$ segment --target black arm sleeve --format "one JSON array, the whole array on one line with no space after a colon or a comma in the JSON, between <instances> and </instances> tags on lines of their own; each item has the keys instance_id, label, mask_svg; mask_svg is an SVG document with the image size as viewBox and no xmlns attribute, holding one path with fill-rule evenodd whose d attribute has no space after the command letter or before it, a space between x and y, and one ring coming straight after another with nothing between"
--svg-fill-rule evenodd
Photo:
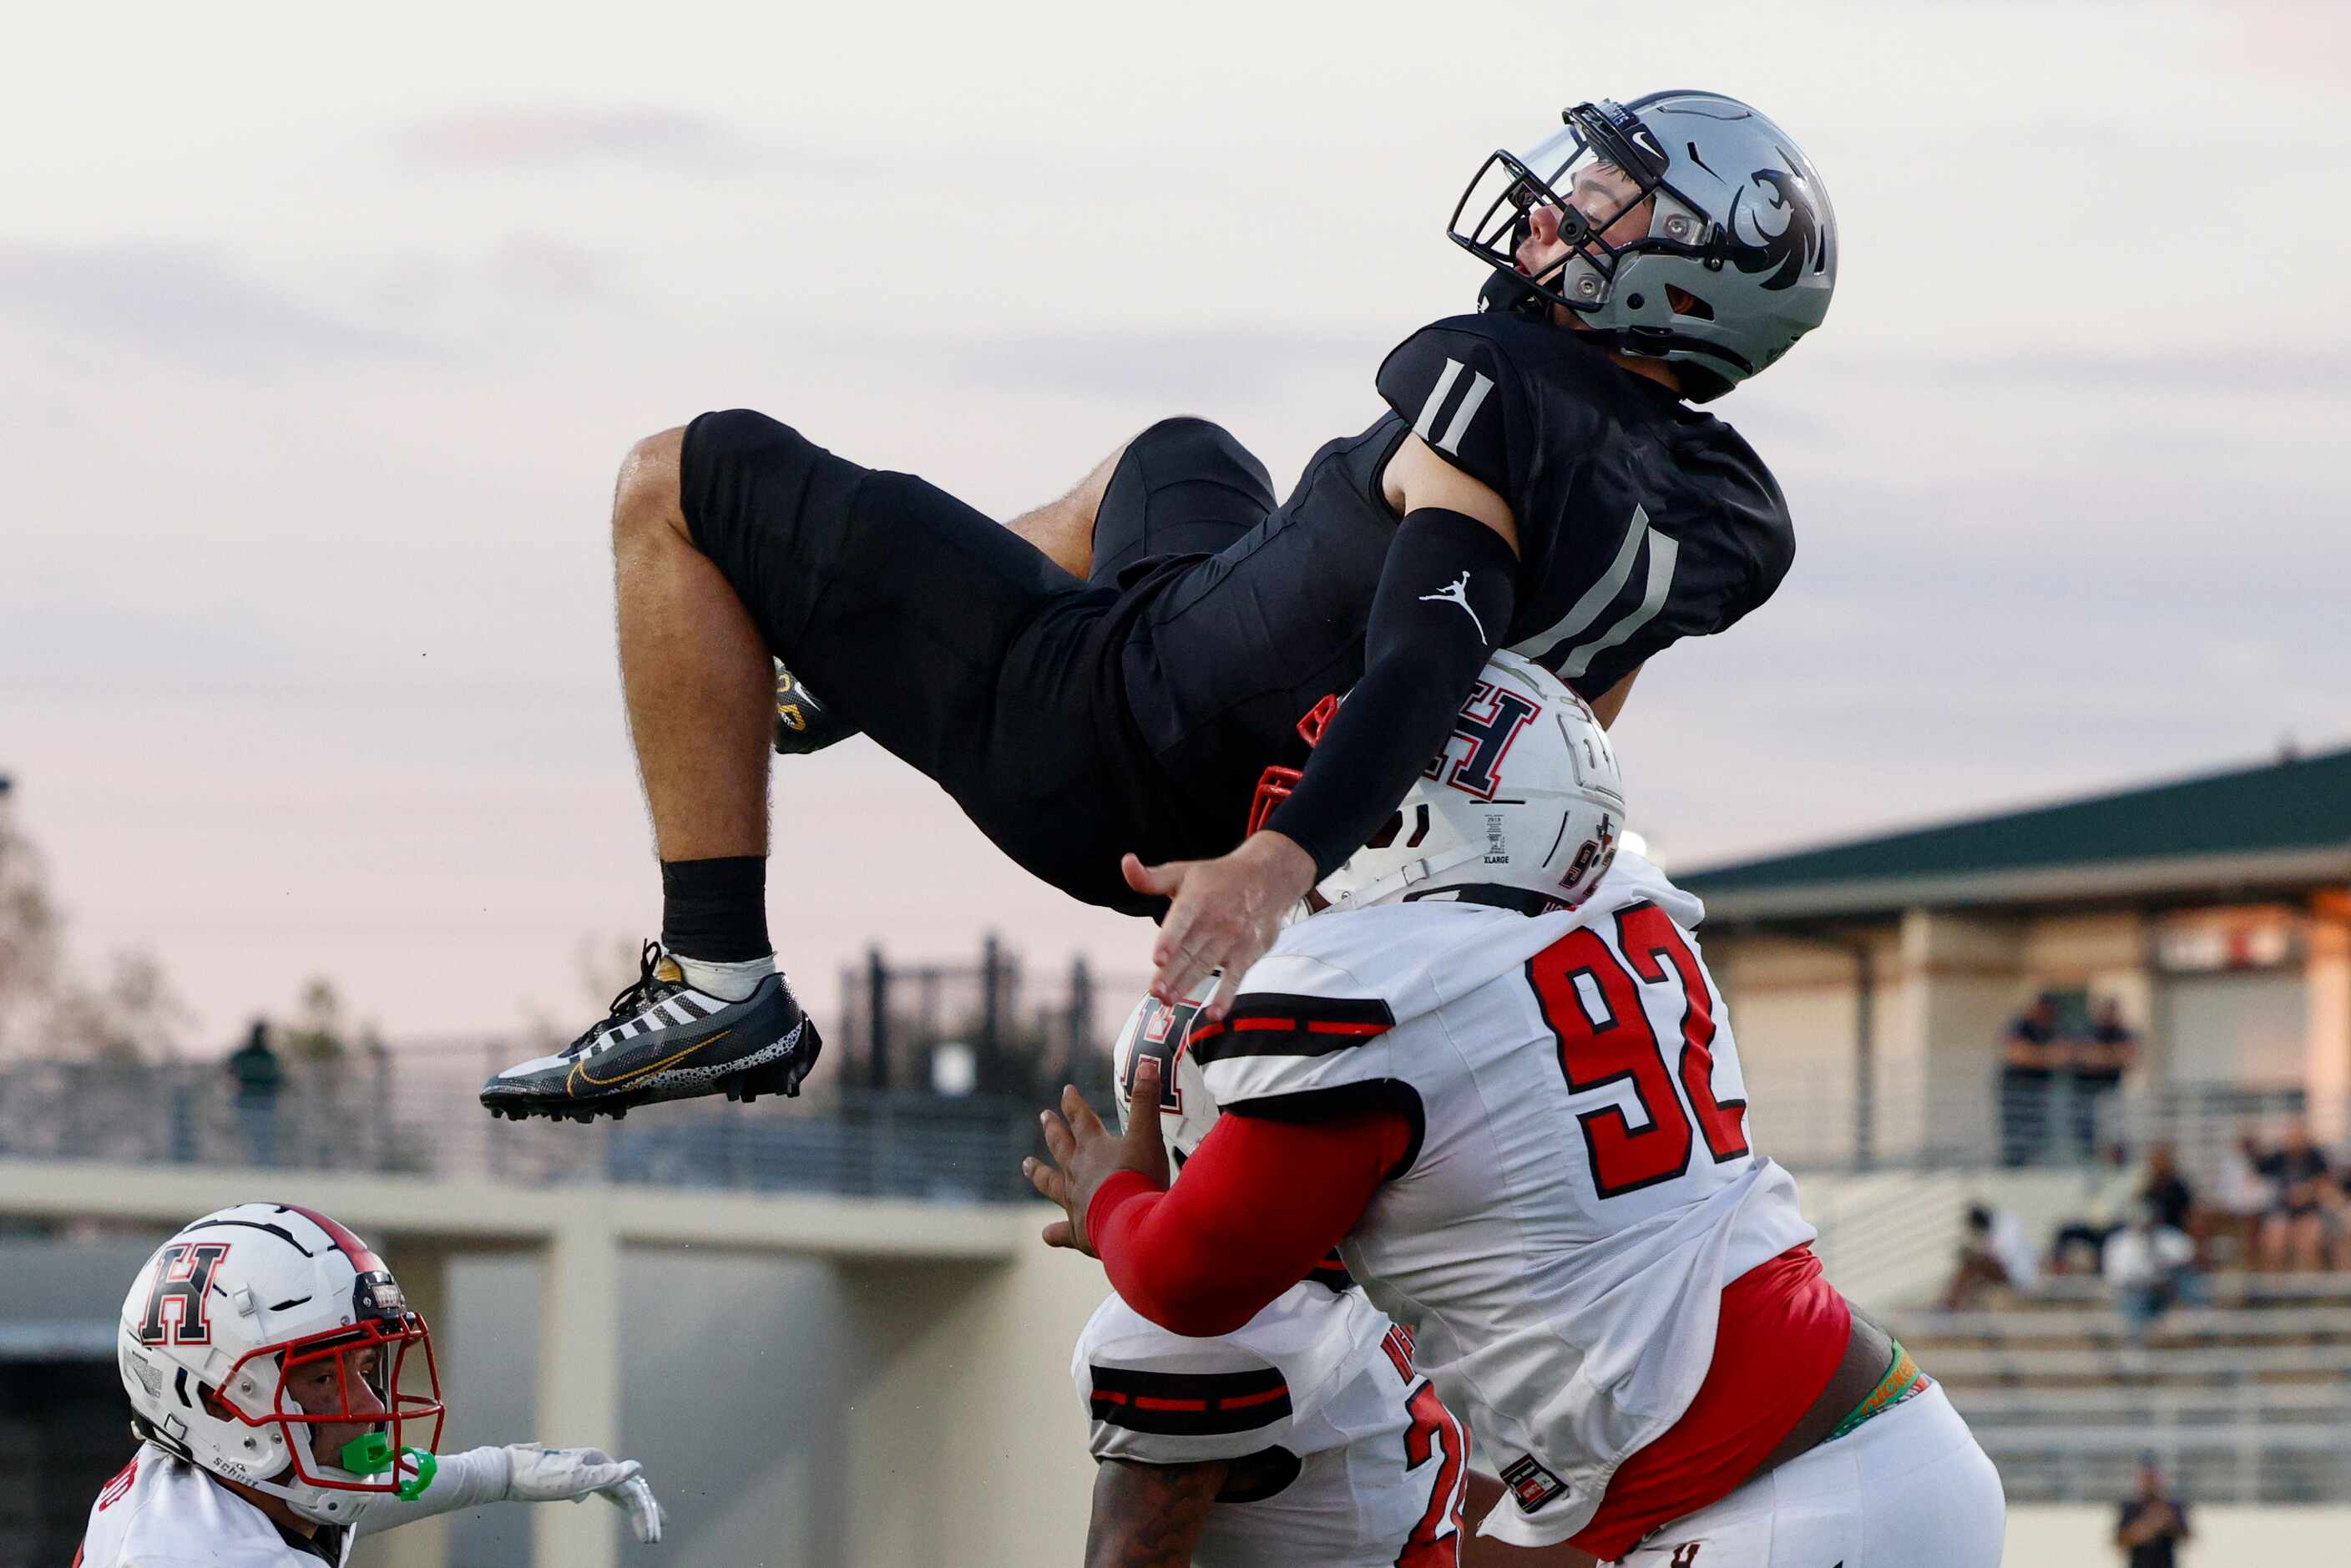
<instances>
[{"instance_id":1,"label":"black arm sleeve","mask_svg":"<svg viewBox=\"0 0 2351 1568\"><path fill-rule=\"evenodd\" d=\"M1295 789L1265 825L1293 839L1313 857L1319 882L1366 842L1450 737L1452 723L1488 657L1504 636L1515 604L1516 557L1500 533L1474 518L1443 508L1418 508L1403 519L1384 563L1366 631L1364 672L1318 743Z\"/></svg>"}]
</instances>

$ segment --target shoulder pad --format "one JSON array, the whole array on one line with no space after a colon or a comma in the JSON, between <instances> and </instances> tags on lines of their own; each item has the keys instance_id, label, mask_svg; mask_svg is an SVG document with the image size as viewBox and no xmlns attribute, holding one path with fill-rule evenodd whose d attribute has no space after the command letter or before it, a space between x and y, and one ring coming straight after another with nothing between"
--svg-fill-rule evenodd
<instances>
[{"instance_id":1,"label":"shoulder pad","mask_svg":"<svg viewBox=\"0 0 2351 1568\"><path fill-rule=\"evenodd\" d=\"M1390 1035L1441 1003L1439 983L1474 985L1487 953L1502 951L1528 924L1524 917L1467 904L1405 904L1315 915L1285 928L1270 952L1246 974L1231 1014L1220 1025L1196 1020L1185 1046L1220 1109L1248 1111L1251 1103L1387 1080L1393 1076ZM1362 1108L1341 1096L1326 1096L1332 1114Z\"/></svg>"},{"instance_id":2,"label":"shoulder pad","mask_svg":"<svg viewBox=\"0 0 2351 1568\"><path fill-rule=\"evenodd\" d=\"M1415 434L1459 469L1484 483L1516 507L1537 441L1523 382L1486 319L1478 316L1450 318L1421 329L1390 352L1379 370L1376 384L1383 398Z\"/></svg>"},{"instance_id":3,"label":"shoulder pad","mask_svg":"<svg viewBox=\"0 0 2351 1568\"><path fill-rule=\"evenodd\" d=\"M1354 997L1244 988L1226 1020L1195 1022L1186 1048L1221 1110L1246 1113L1252 1103L1386 1080L1390 1076L1387 1038L1398 1021L1390 1002L1377 996Z\"/></svg>"},{"instance_id":4,"label":"shoulder pad","mask_svg":"<svg viewBox=\"0 0 2351 1568\"><path fill-rule=\"evenodd\" d=\"M1071 1374L1089 1416L1089 1450L1096 1459L1123 1458L1160 1465L1244 1457L1287 1441L1296 1410L1293 1395L1282 1367L1228 1336L1193 1339L1176 1335L1144 1319L1114 1295L1100 1306L1080 1337L1072 1361Z\"/></svg>"}]
</instances>

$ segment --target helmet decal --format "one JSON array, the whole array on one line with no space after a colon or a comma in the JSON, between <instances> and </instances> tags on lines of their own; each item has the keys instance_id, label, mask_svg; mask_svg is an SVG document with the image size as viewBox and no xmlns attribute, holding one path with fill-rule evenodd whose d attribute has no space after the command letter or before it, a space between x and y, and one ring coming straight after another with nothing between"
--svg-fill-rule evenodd
<instances>
[{"instance_id":1,"label":"helmet decal","mask_svg":"<svg viewBox=\"0 0 2351 1568\"><path fill-rule=\"evenodd\" d=\"M1455 718L1451 735L1445 748L1425 768L1423 778L1438 780L1483 800L1492 800L1501 789L1500 767L1517 736L1543 711L1541 705L1495 681L1478 681ZM1467 751L1447 768L1455 740L1469 742Z\"/></svg>"},{"instance_id":2,"label":"helmet decal","mask_svg":"<svg viewBox=\"0 0 2351 1568\"><path fill-rule=\"evenodd\" d=\"M1515 652L1497 651L1457 713L1450 737L1390 815L1345 862L1323 878L1293 917L1434 897L1475 898L1532 913L1574 904L1590 894L1614 861L1625 804L1619 765L1604 731L1588 706L1560 675ZM1301 770L1277 765L1265 768L1253 802L1249 831L1258 831L1273 804L1287 797ZM1140 1009L1127 1034L1143 1033ZM1134 1040L1122 1037L1121 1051L1137 1049ZM1180 1050L1172 1066L1190 1065Z\"/></svg>"},{"instance_id":3,"label":"helmet decal","mask_svg":"<svg viewBox=\"0 0 2351 1568\"><path fill-rule=\"evenodd\" d=\"M185 1345L209 1344L212 1339L207 1301L218 1265L230 1254L231 1245L224 1242L174 1242L163 1248L138 1332L140 1342L149 1345L164 1343L168 1333L171 1343ZM167 1318L166 1307L177 1308Z\"/></svg>"},{"instance_id":4,"label":"helmet decal","mask_svg":"<svg viewBox=\"0 0 2351 1568\"><path fill-rule=\"evenodd\" d=\"M1612 818L1604 814L1594 835L1583 842L1571 864L1560 879L1562 888L1591 887L1604 875L1614 855L1615 832Z\"/></svg>"},{"instance_id":5,"label":"helmet decal","mask_svg":"<svg viewBox=\"0 0 2351 1568\"><path fill-rule=\"evenodd\" d=\"M1726 229L1725 248L1729 261L1742 274L1773 273L1760 285L1767 290L1789 289L1805 271L1821 271L1828 263L1824 226L1806 180L1788 170L1763 168L1750 172L1750 188L1763 191L1771 209L1786 214L1776 233L1764 230L1759 206L1748 204L1749 188L1735 192Z\"/></svg>"},{"instance_id":6,"label":"helmet decal","mask_svg":"<svg viewBox=\"0 0 2351 1568\"><path fill-rule=\"evenodd\" d=\"M1198 1003L1188 1000L1171 1005L1147 998L1135 1029L1134 1048L1122 1067L1122 1097L1132 1103L1138 1064L1146 1055L1161 1062L1161 1088L1159 1108L1163 1113L1181 1115L1185 1103L1176 1065L1188 1041L1192 1023L1201 1009Z\"/></svg>"}]
</instances>

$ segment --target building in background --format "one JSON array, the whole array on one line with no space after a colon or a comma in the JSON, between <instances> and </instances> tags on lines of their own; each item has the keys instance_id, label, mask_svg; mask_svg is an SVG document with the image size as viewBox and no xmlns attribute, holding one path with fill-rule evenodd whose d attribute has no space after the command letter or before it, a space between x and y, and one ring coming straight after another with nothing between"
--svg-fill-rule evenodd
<instances>
[{"instance_id":1,"label":"building in background","mask_svg":"<svg viewBox=\"0 0 2351 1568\"><path fill-rule=\"evenodd\" d=\"M1742 1054L1768 1135L1794 1160L1965 1163L1986 1158L2000 1119L1992 1106L2004 1035L2036 997L2051 999L2064 1033L2086 1038L2095 1004L2111 1000L2140 1040L2125 1101L2308 1113L2322 1137L2342 1137L2351 1103L2351 748L2254 768L1761 859L1677 877L1707 902L1706 951L1737 1018ZM2071 1079L2056 1074L2043 1149L2068 1155Z\"/></svg>"}]
</instances>

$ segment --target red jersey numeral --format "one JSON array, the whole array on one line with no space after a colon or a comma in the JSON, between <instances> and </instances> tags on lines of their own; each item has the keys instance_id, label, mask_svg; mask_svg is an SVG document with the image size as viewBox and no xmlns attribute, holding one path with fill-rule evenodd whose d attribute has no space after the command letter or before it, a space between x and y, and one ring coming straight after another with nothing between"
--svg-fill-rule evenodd
<instances>
[{"instance_id":1,"label":"red jersey numeral","mask_svg":"<svg viewBox=\"0 0 2351 1568\"><path fill-rule=\"evenodd\" d=\"M1708 981L1681 931L1657 905L1642 903L1617 915L1618 943L1638 976L1646 983L1661 984L1677 978L1685 997L1677 1074L1708 1150L1718 1165L1747 1155L1750 1149L1742 1125L1746 1101L1717 1102L1712 1086L1713 1044L1717 1030ZM1670 977L1660 958L1672 967Z\"/></svg>"},{"instance_id":2,"label":"red jersey numeral","mask_svg":"<svg viewBox=\"0 0 2351 1568\"><path fill-rule=\"evenodd\" d=\"M1596 1195L1605 1199L1674 1179L1687 1171L1692 1147L1691 1112L1715 1163L1728 1162L1750 1152L1742 1124L1745 1101L1717 1102L1711 1084L1716 1025L1706 977L1679 930L1657 905L1645 902L1615 915L1617 941L1632 966L1630 971L1595 931L1580 927L1529 961L1527 976L1557 1042L1561 1070L1571 1093L1627 1082L1647 1124L1635 1129L1623 1108L1612 1106L1579 1114ZM1685 997L1679 1054L1673 1072L1641 1003L1640 985L1678 982ZM1584 977L1597 995L1604 1016L1594 1019L1578 983Z\"/></svg>"},{"instance_id":3,"label":"red jersey numeral","mask_svg":"<svg viewBox=\"0 0 2351 1568\"><path fill-rule=\"evenodd\" d=\"M122 1500L129 1492L135 1482L139 1459L135 1455L131 1462L109 1482L101 1491L97 1506L97 1511L102 1512Z\"/></svg>"},{"instance_id":4,"label":"red jersey numeral","mask_svg":"<svg viewBox=\"0 0 2351 1568\"><path fill-rule=\"evenodd\" d=\"M1404 1436L1407 1474L1426 1469L1432 1474L1430 1501L1395 1562L1395 1568L1458 1568L1462 1535L1462 1513L1466 1499L1466 1458L1468 1448L1468 1434L1439 1398L1433 1385L1423 1379L1415 1385L1405 1403L1413 1421Z\"/></svg>"}]
</instances>

